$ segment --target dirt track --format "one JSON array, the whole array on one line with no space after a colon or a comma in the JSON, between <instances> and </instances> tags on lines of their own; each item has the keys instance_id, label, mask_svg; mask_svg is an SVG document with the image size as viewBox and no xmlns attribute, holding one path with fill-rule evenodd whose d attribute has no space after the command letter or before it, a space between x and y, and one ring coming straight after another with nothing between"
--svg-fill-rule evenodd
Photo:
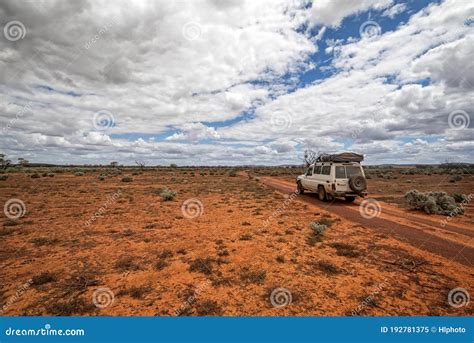
<instances>
[{"instance_id":1,"label":"dirt track","mask_svg":"<svg viewBox=\"0 0 474 343\"><path fill-rule=\"evenodd\" d=\"M312 194L299 195L299 199L317 206L349 220L360 224L366 227L388 234L392 234L397 239L406 241L417 248L425 250L458 262L468 266L473 266L474 256L474 249L470 243L474 235L474 231L468 228L450 224L443 227L440 225L440 221L436 222L429 219L414 215L408 213L383 202L379 202L381 206L381 213L377 217L368 219L360 215L359 210L360 201L350 204L338 199L331 202L325 203L320 201ZM264 184L286 194L290 193L295 191L295 184L272 177L261 177L260 181ZM445 237L447 236L457 236L455 240Z\"/></svg>"}]
</instances>

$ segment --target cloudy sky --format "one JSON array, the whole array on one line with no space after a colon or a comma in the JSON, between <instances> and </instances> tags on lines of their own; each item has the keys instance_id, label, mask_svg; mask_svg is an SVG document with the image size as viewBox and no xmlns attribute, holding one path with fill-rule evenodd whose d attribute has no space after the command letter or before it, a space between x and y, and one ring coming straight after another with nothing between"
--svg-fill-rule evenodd
<instances>
[{"instance_id":1,"label":"cloudy sky","mask_svg":"<svg viewBox=\"0 0 474 343\"><path fill-rule=\"evenodd\" d=\"M474 161L474 1L454 0L437 1L357 0L204 0L200 1L2 0L0 4L1 34L0 43L0 150L12 159L23 157L33 162L106 164L113 160L127 165L139 160L148 164L214 165L299 163L305 148L326 152L354 151L366 154L366 163L437 163L447 161Z\"/></svg>"}]
</instances>

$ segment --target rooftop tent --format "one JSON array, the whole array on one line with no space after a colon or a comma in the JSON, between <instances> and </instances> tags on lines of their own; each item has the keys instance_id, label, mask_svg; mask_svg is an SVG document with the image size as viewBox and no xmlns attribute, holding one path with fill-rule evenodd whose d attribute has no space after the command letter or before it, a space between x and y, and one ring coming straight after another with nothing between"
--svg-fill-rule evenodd
<instances>
[{"instance_id":1,"label":"rooftop tent","mask_svg":"<svg viewBox=\"0 0 474 343\"><path fill-rule=\"evenodd\" d=\"M322 154L318 157L317 161L324 162L359 162L363 161L363 155L354 153L346 152L338 154Z\"/></svg>"}]
</instances>

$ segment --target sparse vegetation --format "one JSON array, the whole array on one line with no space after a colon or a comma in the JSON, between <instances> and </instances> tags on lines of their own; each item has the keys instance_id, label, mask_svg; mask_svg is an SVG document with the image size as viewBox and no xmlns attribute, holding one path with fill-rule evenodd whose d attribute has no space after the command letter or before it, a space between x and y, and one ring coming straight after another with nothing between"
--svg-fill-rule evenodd
<instances>
[{"instance_id":1,"label":"sparse vegetation","mask_svg":"<svg viewBox=\"0 0 474 343\"><path fill-rule=\"evenodd\" d=\"M213 264L214 260L209 257L205 257L207 258L197 258L191 262L190 266L189 267L189 271L193 272L196 271L200 272L204 274L209 275L213 273Z\"/></svg>"},{"instance_id":2,"label":"sparse vegetation","mask_svg":"<svg viewBox=\"0 0 474 343\"><path fill-rule=\"evenodd\" d=\"M466 203L468 201L468 197L464 194L455 192L450 195L454 198L455 202L460 203Z\"/></svg>"},{"instance_id":3,"label":"sparse vegetation","mask_svg":"<svg viewBox=\"0 0 474 343\"><path fill-rule=\"evenodd\" d=\"M36 286L44 285L44 284L48 283L53 282L56 280L56 276L54 273L48 272L44 272L40 274L33 277L32 280L32 284Z\"/></svg>"},{"instance_id":4,"label":"sparse vegetation","mask_svg":"<svg viewBox=\"0 0 474 343\"><path fill-rule=\"evenodd\" d=\"M463 179L461 175L454 175L449 178L449 182L453 183L461 181Z\"/></svg>"},{"instance_id":5,"label":"sparse vegetation","mask_svg":"<svg viewBox=\"0 0 474 343\"><path fill-rule=\"evenodd\" d=\"M223 310L221 306L215 301L210 300L206 300L202 302L199 302L196 306L196 311L198 316L219 316L223 315Z\"/></svg>"},{"instance_id":6,"label":"sparse vegetation","mask_svg":"<svg viewBox=\"0 0 474 343\"><path fill-rule=\"evenodd\" d=\"M82 299L76 298L68 302L58 301L54 301L47 305L46 309L50 314L58 316L70 316L76 314L88 313L97 310L97 307L91 302L87 302Z\"/></svg>"},{"instance_id":7,"label":"sparse vegetation","mask_svg":"<svg viewBox=\"0 0 474 343\"><path fill-rule=\"evenodd\" d=\"M334 243L330 245L336 249L338 255L348 257L358 257L360 254L355 246L349 244L343 243Z\"/></svg>"},{"instance_id":8,"label":"sparse vegetation","mask_svg":"<svg viewBox=\"0 0 474 343\"><path fill-rule=\"evenodd\" d=\"M130 176L124 176L121 181L124 182L132 182L133 180L134 179Z\"/></svg>"},{"instance_id":9,"label":"sparse vegetation","mask_svg":"<svg viewBox=\"0 0 474 343\"><path fill-rule=\"evenodd\" d=\"M123 296L129 296L135 299L141 299L147 294L151 292L152 290L151 286L147 285L148 286L135 286L128 288L120 290L117 294L118 297Z\"/></svg>"},{"instance_id":10,"label":"sparse vegetation","mask_svg":"<svg viewBox=\"0 0 474 343\"><path fill-rule=\"evenodd\" d=\"M139 269L140 268L138 264L137 265L134 258L129 256L119 258L116 262L114 266L117 269L123 271L134 271Z\"/></svg>"},{"instance_id":11,"label":"sparse vegetation","mask_svg":"<svg viewBox=\"0 0 474 343\"><path fill-rule=\"evenodd\" d=\"M265 280L266 276L266 271L260 270L255 271L249 270L251 269L247 267L243 267L240 272L240 279L245 283L263 284Z\"/></svg>"},{"instance_id":12,"label":"sparse vegetation","mask_svg":"<svg viewBox=\"0 0 474 343\"><path fill-rule=\"evenodd\" d=\"M322 271L326 274L331 275L335 275L340 273L341 271L336 265L331 262L323 260L321 260L317 262L316 261L315 266L316 268Z\"/></svg>"},{"instance_id":13,"label":"sparse vegetation","mask_svg":"<svg viewBox=\"0 0 474 343\"><path fill-rule=\"evenodd\" d=\"M428 193L419 192L416 190L411 190L405 194L405 198L407 202L411 209L424 211L428 214L440 214L453 216L464 213L464 209L460 206L457 205L455 199L444 192L426 192Z\"/></svg>"},{"instance_id":14,"label":"sparse vegetation","mask_svg":"<svg viewBox=\"0 0 474 343\"><path fill-rule=\"evenodd\" d=\"M170 201L174 199L176 196L177 194L178 193L167 188L164 188L159 194L161 198L165 201Z\"/></svg>"}]
</instances>

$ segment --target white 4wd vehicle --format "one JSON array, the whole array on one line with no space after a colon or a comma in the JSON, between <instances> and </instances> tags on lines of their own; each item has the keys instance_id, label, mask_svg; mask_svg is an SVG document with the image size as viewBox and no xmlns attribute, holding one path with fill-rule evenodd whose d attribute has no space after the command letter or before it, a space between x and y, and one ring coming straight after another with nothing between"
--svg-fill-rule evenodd
<instances>
[{"instance_id":1,"label":"white 4wd vehicle","mask_svg":"<svg viewBox=\"0 0 474 343\"><path fill-rule=\"evenodd\" d=\"M329 201L336 197L344 197L346 201L353 202L357 196L363 197L366 195L367 183L363 169L359 162L327 162L317 161L309 166L304 174L297 177L296 181L297 185L297 193L301 195L304 191L317 192L319 199L323 201Z\"/></svg>"}]
</instances>

